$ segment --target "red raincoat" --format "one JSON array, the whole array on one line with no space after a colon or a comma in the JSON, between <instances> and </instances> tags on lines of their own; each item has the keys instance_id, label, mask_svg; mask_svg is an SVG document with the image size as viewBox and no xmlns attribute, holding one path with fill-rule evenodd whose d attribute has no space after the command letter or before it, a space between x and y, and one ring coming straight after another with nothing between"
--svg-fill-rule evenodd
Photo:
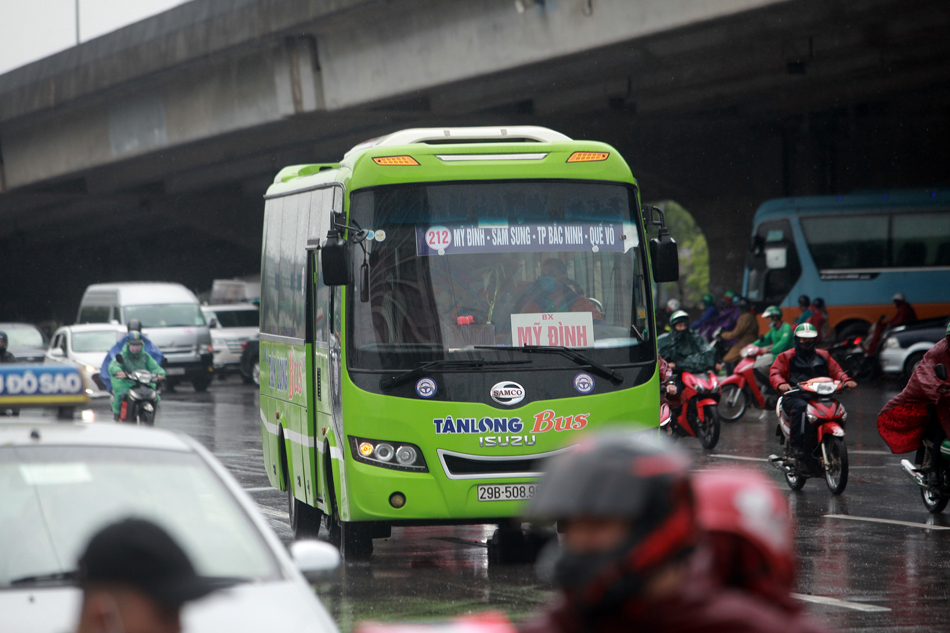
<instances>
[{"instance_id":1,"label":"red raincoat","mask_svg":"<svg viewBox=\"0 0 950 633\"><path fill-rule=\"evenodd\" d=\"M934 373L934 367L941 362L950 372L950 352L946 337L925 354L902 392L890 400L880 412L877 421L878 431L893 453L906 453L916 450L919 446L929 422L929 418L926 408L927 404L937 404L942 398L945 402L936 408L938 420L945 433L950 437L950 407L947 402L950 398L946 392L941 392L940 387L948 387L947 383L940 380Z\"/></svg>"}]
</instances>

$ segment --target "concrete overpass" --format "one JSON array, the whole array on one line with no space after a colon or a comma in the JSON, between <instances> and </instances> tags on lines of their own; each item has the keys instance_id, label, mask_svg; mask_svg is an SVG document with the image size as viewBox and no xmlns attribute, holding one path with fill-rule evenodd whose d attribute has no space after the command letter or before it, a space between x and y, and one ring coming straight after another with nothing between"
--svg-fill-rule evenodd
<instances>
[{"instance_id":1,"label":"concrete overpass","mask_svg":"<svg viewBox=\"0 0 950 633\"><path fill-rule=\"evenodd\" d=\"M630 162L647 199L674 198L693 211L710 241L714 287L738 284L753 211L764 198L874 188L946 184L950 135L950 6L943 0L829 0L819 3L796 0L336 0L196 0L0 77L0 267L12 273L0 277L0 318L71 318L86 283L122 278L174 279L205 288L214 277L253 273L259 265L261 194L281 165L335 160L358 141L405 126L512 124L545 124L576 138L594 138L614 144Z\"/></svg>"}]
</instances>

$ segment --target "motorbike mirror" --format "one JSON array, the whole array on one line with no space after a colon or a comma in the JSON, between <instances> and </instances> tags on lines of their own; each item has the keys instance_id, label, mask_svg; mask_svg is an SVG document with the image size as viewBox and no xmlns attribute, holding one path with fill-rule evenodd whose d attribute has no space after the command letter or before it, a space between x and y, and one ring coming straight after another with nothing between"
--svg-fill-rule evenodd
<instances>
[{"instance_id":1,"label":"motorbike mirror","mask_svg":"<svg viewBox=\"0 0 950 633\"><path fill-rule=\"evenodd\" d=\"M350 262L350 246L346 240L341 238L337 230L331 229L328 233L326 242L321 249L321 264L324 282L328 286L344 286L352 283L352 276Z\"/></svg>"},{"instance_id":2,"label":"motorbike mirror","mask_svg":"<svg viewBox=\"0 0 950 633\"><path fill-rule=\"evenodd\" d=\"M948 376L946 367L942 364L937 364L934 369L936 376L941 380L947 380L947 376Z\"/></svg>"}]
</instances>

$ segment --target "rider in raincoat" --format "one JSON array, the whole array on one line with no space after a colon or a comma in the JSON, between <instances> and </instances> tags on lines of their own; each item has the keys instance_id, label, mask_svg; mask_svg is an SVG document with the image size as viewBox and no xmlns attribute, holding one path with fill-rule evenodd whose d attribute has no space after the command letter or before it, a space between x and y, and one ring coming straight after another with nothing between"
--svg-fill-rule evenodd
<instances>
[{"instance_id":1,"label":"rider in raincoat","mask_svg":"<svg viewBox=\"0 0 950 633\"><path fill-rule=\"evenodd\" d=\"M128 339L127 336L119 340L109 351L105 357L100 370L100 378L105 386L107 391L111 393L113 390L109 371L109 367L117 354L121 353L124 346ZM163 360L163 354L155 344L146 337L144 340L144 350L148 354L160 365ZM130 319L128 326L128 332L135 330L142 332L141 322L137 319Z\"/></svg>"},{"instance_id":2,"label":"rider in raincoat","mask_svg":"<svg viewBox=\"0 0 950 633\"><path fill-rule=\"evenodd\" d=\"M658 352L675 370L696 373L703 372L713 367L715 363L715 350L709 346L702 336L688 327L688 316L685 311L678 311L671 316L671 323L674 329L668 334L663 335L658 338ZM676 327L680 323L685 323L686 327Z\"/></svg>"},{"instance_id":3,"label":"rider in raincoat","mask_svg":"<svg viewBox=\"0 0 950 633\"><path fill-rule=\"evenodd\" d=\"M141 332L133 330L129 332L126 342L121 351L122 363L119 362L118 355L109 365L108 375L112 378L114 391L112 406L115 421L119 420L122 403L126 394L135 383L126 378L127 374L143 368L154 374L158 375L160 380L164 379L165 371L149 354L144 351L144 341ZM155 388L155 383L150 383L151 387Z\"/></svg>"}]
</instances>

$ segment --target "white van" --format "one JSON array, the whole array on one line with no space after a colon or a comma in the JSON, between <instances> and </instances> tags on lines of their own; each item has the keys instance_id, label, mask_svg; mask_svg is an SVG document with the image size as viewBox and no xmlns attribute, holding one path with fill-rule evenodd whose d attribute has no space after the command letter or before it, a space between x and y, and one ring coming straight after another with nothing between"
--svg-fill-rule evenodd
<instances>
[{"instance_id":1,"label":"white van","mask_svg":"<svg viewBox=\"0 0 950 633\"><path fill-rule=\"evenodd\" d=\"M76 323L116 323L126 325L133 319L140 319L144 333L163 353L168 384L172 386L183 381L190 381L197 391L206 391L213 377L213 362L210 331L196 296L181 284L162 282L124 282L95 284L88 286L82 298Z\"/></svg>"}]
</instances>

